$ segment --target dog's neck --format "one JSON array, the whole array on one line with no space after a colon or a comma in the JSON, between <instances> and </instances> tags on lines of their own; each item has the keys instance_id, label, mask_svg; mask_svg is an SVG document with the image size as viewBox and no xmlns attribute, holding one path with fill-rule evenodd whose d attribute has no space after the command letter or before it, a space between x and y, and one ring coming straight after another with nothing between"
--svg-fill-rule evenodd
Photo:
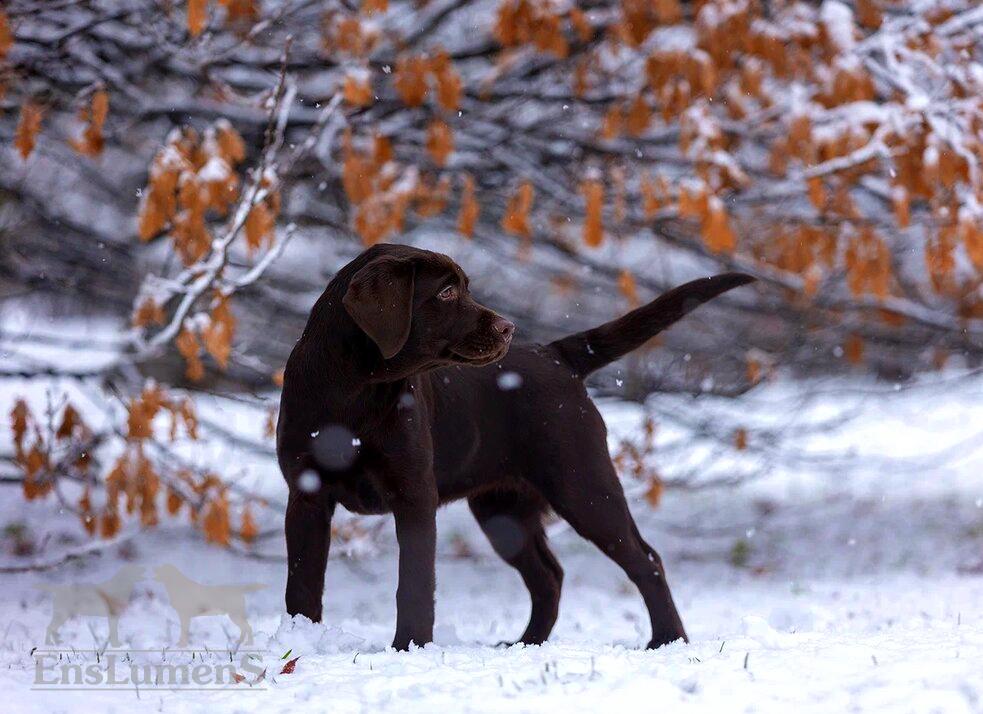
<instances>
[{"instance_id":1,"label":"dog's neck","mask_svg":"<svg viewBox=\"0 0 983 714\"><path fill-rule=\"evenodd\" d=\"M370 414L376 417L393 413L419 373L419 365L402 365L399 358L384 360L377 347L349 316L342 303L342 298L347 288L347 281L335 278L312 308L311 317L295 350L299 360L298 369L291 376L292 380L302 378L299 386L306 395L319 395L319 406L324 411L316 419L357 425Z\"/></svg>"}]
</instances>

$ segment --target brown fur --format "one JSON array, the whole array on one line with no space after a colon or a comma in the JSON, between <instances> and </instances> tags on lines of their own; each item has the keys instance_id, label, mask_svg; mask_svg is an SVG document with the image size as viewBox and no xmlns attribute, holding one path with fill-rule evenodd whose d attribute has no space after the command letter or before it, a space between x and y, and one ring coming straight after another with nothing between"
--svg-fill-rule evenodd
<instances>
[{"instance_id":1,"label":"brown fur","mask_svg":"<svg viewBox=\"0 0 983 714\"><path fill-rule=\"evenodd\" d=\"M532 615L520 642L543 643L556 621L563 572L548 546L540 518L549 506L623 568L644 598L652 624L651 648L686 637L658 555L641 537L630 514L607 450L605 425L583 386L583 376L634 349L705 301L754 279L736 272L687 283L612 323L547 344L509 347L513 325L469 297L467 276L449 257L404 246L382 245L370 248L339 272L312 309L310 319L286 366L277 437L279 463L290 490L285 526L288 552L287 611L320 620L332 514L337 503L357 513L394 513L399 552L395 648L431 642L434 616L435 513L439 505L464 497L497 553L520 573L532 597ZM451 285L454 299L441 299L441 291Z\"/></svg>"}]
</instances>

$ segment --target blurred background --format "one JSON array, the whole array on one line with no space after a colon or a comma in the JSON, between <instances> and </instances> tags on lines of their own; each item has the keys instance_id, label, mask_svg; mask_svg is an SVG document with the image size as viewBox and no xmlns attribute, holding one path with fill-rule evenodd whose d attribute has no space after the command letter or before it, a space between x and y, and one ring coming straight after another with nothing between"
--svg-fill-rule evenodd
<instances>
[{"instance_id":1,"label":"blurred background","mask_svg":"<svg viewBox=\"0 0 983 714\"><path fill-rule=\"evenodd\" d=\"M9 0L0 9L0 377L4 570L46 573L101 552L127 559L139 543L183 542L213 568L225 548L281 577L284 488L272 457L280 371L318 295L340 266L377 241L403 242L447 253L464 266L477 298L517 322L521 341L546 341L611 319L686 280L728 270L751 272L759 280L704 307L642 349L594 377L589 385L611 427L610 449L644 529L659 529L671 563L702 563L693 583L720 583L723 572L780 583L819 572L918 574L903 592L917 592L926 573L963 577L981 571L983 427L983 101L983 10L972 0L621 0L362 0ZM394 549L387 521L341 514L334 525L338 552L357 560ZM463 511L452 511L440 546L449 557L477 558L488 551ZM267 600L270 614L279 608L276 582Z\"/></svg>"}]
</instances>

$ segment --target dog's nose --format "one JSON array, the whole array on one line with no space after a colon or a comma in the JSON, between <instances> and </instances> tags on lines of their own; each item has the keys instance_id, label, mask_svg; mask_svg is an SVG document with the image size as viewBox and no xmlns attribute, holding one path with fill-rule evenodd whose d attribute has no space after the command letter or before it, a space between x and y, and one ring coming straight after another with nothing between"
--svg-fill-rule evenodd
<instances>
[{"instance_id":1,"label":"dog's nose","mask_svg":"<svg viewBox=\"0 0 983 714\"><path fill-rule=\"evenodd\" d=\"M510 321L501 317L496 317L492 324L492 329L506 340L510 340L512 337L515 330L515 325Z\"/></svg>"}]
</instances>

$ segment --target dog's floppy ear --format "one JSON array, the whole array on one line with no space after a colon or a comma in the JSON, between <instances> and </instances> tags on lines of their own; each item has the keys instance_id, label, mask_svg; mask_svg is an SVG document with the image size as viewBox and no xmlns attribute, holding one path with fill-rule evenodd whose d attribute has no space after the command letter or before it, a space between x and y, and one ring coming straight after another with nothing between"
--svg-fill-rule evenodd
<instances>
[{"instance_id":1,"label":"dog's floppy ear","mask_svg":"<svg viewBox=\"0 0 983 714\"><path fill-rule=\"evenodd\" d=\"M391 256L381 256L371 261L355 273L342 302L348 313L356 323L377 345L385 359L391 358L401 350L409 335L411 322L414 284L414 268L412 262Z\"/></svg>"}]
</instances>

